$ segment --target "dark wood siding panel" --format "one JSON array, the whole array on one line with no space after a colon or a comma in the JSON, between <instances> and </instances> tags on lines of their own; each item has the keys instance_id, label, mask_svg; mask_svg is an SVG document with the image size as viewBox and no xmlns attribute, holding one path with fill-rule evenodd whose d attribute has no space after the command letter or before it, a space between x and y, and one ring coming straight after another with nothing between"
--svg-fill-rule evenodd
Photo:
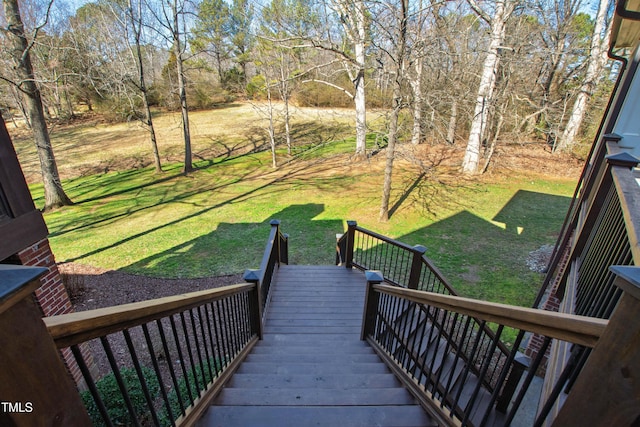
<instances>
[{"instance_id":1,"label":"dark wood siding panel","mask_svg":"<svg viewBox=\"0 0 640 427\"><path fill-rule=\"evenodd\" d=\"M18 161L16 153L6 128L4 121L0 117L0 260L5 259L47 237L48 231L40 211L36 209Z\"/></svg>"},{"instance_id":2,"label":"dark wood siding panel","mask_svg":"<svg viewBox=\"0 0 640 427\"><path fill-rule=\"evenodd\" d=\"M15 218L32 211L36 208L35 207L19 164L16 153L5 125L4 121L0 117L0 192L2 192L9 210L8 216Z\"/></svg>"},{"instance_id":3,"label":"dark wood siding panel","mask_svg":"<svg viewBox=\"0 0 640 427\"><path fill-rule=\"evenodd\" d=\"M14 219L8 221L0 222L0 261L9 257L47 237L48 231L43 218L41 212L37 210L32 211Z\"/></svg>"}]
</instances>

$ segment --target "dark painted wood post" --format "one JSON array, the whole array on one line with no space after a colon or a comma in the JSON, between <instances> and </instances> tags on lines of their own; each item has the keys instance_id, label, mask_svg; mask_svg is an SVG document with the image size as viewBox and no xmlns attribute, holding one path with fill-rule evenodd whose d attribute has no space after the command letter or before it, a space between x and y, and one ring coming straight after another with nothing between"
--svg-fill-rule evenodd
<instances>
[{"instance_id":1,"label":"dark painted wood post","mask_svg":"<svg viewBox=\"0 0 640 427\"><path fill-rule=\"evenodd\" d=\"M0 365L2 369L2 379L0 383L0 426L87 426L91 423L75 385L60 357L55 343L48 333L31 293L40 286L39 278L47 269L10 265L0 265Z\"/></svg>"},{"instance_id":2,"label":"dark painted wood post","mask_svg":"<svg viewBox=\"0 0 640 427\"><path fill-rule=\"evenodd\" d=\"M640 267L615 266L610 269L617 275L614 284L624 292L604 332L586 363L552 426L563 427L582 426L586 423L595 426L640 426L640 360L640 276Z\"/></svg>"},{"instance_id":3,"label":"dark painted wood post","mask_svg":"<svg viewBox=\"0 0 640 427\"><path fill-rule=\"evenodd\" d=\"M412 251L413 255L410 273L408 285L409 289L418 289L418 287L422 270L422 257L426 252L426 247L419 245L414 246Z\"/></svg>"},{"instance_id":4,"label":"dark painted wood post","mask_svg":"<svg viewBox=\"0 0 640 427\"><path fill-rule=\"evenodd\" d=\"M496 410L502 413L506 413L516 390L525 371L530 365L530 359L522 353L518 352L515 357L512 366L501 393L496 404Z\"/></svg>"},{"instance_id":5,"label":"dark painted wood post","mask_svg":"<svg viewBox=\"0 0 640 427\"><path fill-rule=\"evenodd\" d=\"M275 250L277 255L277 263L279 267L281 259L282 251L281 244L279 236L279 230L280 220L275 219L270 221L270 224L272 228L271 236L273 236L273 245L275 246Z\"/></svg>"},{"instance_id":6,"label":"dark painted wood post","mask_svg":"<svg viewBox=\"0 0 640 427\"><path fill-rule=\"evenodd\" d=\"M367 336L373 334L373 329L375 325L375 321L379 303L380 294L372 289L373 285L381 283L384 281L384 276L380 271L374 270L369 270L364 273L367 281L365 297L365 302L361 332L361 340L365 340Z\"/></svg>"},{"instance_id":7,"label":"dark painted wood post","mask_svg":"<svg viewBox=\"0 0 640 427\"><path fill-rule=\"evenodd\" d=\"M352 220L347 222L348 227L347 232L347 241L346 248L344 256L345 263L345 267L349 269L353 267L354 246L355 238L355 233L357 225L357 222Z\"/></svg>"},{"instance_id":8,"label":"dark painted wood post","mask_svg":"<svg viewBox=\"0 0 640 427\"><path fill-rule=\"evenodd\" d=\"M338 267L343 265L344 258L343 260L343 255L346 249L346 246L342 243L346 242L342 239L344 235L343 233L337 233L336 236L336 258L335 263Z\"/></svg>"},{"instance_id":9,"label":"dark painted wood post","mask_svg":"<svg viewBox=\"0 0 640 427\"><path fill-rule=\"evenodd\" d=\"M283 264L287 265L289 264L288 255L288 243L289 235L287 234L282 234L281 244L280 249L281 249L280 256L280 260Z\"/></svg>"},{"instance_id":10,"label":"dark painted wood post","mask_svg":"<svg viewBox=\"0 0 640 427\"><path fill-rule=\"evenodd\" d=\"M263 303L260 282L261 270L247 269L243 275L243 279L247 282L255 285L255 293L252 292L255 296L256 307L251 314L251 319L252 327L257 329L255 329L260 340L263 338L263 326L262 322L263 314Z\"/></svg>"}]
</instances>

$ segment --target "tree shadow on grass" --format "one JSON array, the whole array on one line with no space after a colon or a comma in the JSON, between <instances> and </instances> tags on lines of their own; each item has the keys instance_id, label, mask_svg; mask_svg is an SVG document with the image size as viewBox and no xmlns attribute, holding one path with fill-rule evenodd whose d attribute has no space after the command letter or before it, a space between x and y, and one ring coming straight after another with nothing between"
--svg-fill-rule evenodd
<instances>
[{"instance_id":1,"label":"tree shadow on grass","mask_svg":"<svg viewBox=\"0 0 640 427\"><path fill-rule=\"evenodd\" d=\"M571 199L567 197L524 190L518 190L490 222L465 209L447 218L402 236L397 239L411 245L420 244L427 247L426 254L450 281L454 288L464 296L499 302L517 303L526 306L533 302L540 277L527 266L528 254L546 244L552 244L560 231L566 210Z\"/></svg>"},{"instance_id":2,"label":"tree shadow on grass","mask_svg":"<svg viewBox=\"0 0 640 427\"><path fill-rule=\"evenodd\" d=\"M103 214L97 218L94 212L86 210L81 217L76 216L72 219L65 219L65 224L55 224L55 219L49 217L48 221L53 223L60 231L52 233L51 237L57 237L67 233L89 231L95 228L108 226L110 223L123 220L132 214L165 206L168 208L176 203L190 204L196 207L192 212L179 218L142 230L117 241L61 261L64 262L76 262L108 250L112 250L120 247L124 244L161 230L169 230L184 223L189 220L230 204L247 203L246 207L252 206L247 202L256 197L277 197L277 193L291 192L291 182L302 183L310 187L322 188L329 186L336 191L342 191L341 186L348 185L332 176L319 178L310 173L308 164L299 164L292 167L288 167L287 172L277 171L255 174L250 171L243 176L219 184L207 179L205 184L190 191L168 189L147 200L140 194L136 195L132 194L133 198L124 201L122 206L114 202L115 206L111 209L100 208ZM209 205L204 202L198 202L196 196L202 193L211 192L220 192L224 189L239 183L245 185L255 184L255 186L239 194L235 194L224 200Z\"/></svg>"},{"instance_id":3,"label":"tree shadow on grass","mask_svg":"<svg viewBox=\"0 0 640 427\"><path fill-rule=\"evenodd\" d=\"M270 216L264 221L256 223L240 223L222 222L212 231L194 239L177 244L169 249L150 255L123 268L122 270L151 276L166 277L169 272L172 277L206 277L215 275L240 273L248 268L258 268L263 255L269 234L271 219L278 219L282 221L282 231L289 234L289 264L330 264L335 259L335 232L342 227L342 220L320 220L316 218L324 211L324 204L303 204L289 206Z\"/></svg>"}]
</instances>

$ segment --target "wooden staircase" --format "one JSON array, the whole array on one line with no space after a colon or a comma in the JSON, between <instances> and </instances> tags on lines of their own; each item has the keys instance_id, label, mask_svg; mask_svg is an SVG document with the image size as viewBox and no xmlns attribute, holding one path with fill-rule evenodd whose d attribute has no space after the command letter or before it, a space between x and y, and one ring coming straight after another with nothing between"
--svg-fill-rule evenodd
<instances>
[{"instance_id":1,"label":"wooden staircase","mask_svg":"<svg viewBox=\"0 0 640 427\"><path fill-rule=\"evenodd\" d=\"M333 266L283 266L276 273L271 291L271 300L267 306L264 338L256 346L199 422L199 426L280 426L433 426L437 425L414 400L369 346L360 337L365 288L365 278L361 272Z\"/></svg>"}]
</instances>

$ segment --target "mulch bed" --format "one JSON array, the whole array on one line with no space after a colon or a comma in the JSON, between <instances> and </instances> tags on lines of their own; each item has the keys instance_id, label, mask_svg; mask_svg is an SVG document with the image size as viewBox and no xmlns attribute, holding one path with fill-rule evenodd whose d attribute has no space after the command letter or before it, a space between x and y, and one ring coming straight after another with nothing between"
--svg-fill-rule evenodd
<instances>
[{"instance_id":1,"label":"mulch bed","mask_svg":"<svg viewBox=\"0 0 640 427\"><path fill-rule=\"evenodd\" d=\"M95 267L72 263L67 263L57 265L67 285L74 309L78 311L82 311L158 298L219 287L243 282L242 274L192 279L173 279L149 277L102 269Z\"/></svg>"}]
</instances>

